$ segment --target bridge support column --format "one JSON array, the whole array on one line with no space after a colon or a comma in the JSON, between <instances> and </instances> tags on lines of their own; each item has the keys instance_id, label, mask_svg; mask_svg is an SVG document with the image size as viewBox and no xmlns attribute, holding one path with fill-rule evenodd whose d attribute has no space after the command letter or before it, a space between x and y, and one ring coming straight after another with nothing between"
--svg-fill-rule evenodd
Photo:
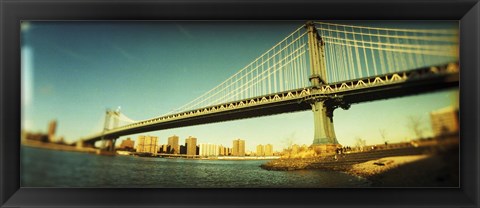
<instances>
[{"instance_id":1,"label":"bridge support column","mask_svg":"<svg viewBox=\"0 0 480 208\"><path fill-rule=\"evenodd\" d=\"M314 115L314 139L312 145L317 154L328 154L335 151L335 150L339 145L335 135L333 120L333 111L336 107L331 100L336 100L336 98L326 97L316 98L310 101ZM310 64L311 71L309 80L313 91L319 90L322 85L327 84L327 79L326 64L324 54L324 42L316 29L314 22L310 21L305 24L308 32L308 41Z\"/></svg>"},{"instance_id":2,"label":"bridge support column","mask_svg":"<svg viewBox=\"0 0 480 208\"><path fill-rule=\"evenodd\" d=\"M314 117L314 138L312 146L316 153L322 155L326 155L335 154L335 150L341 146L338 141L335 133L333 121L333 113L336 108L340 107L345 110L349 109L350 105L344 101L341 97L325 97L318 99L312 100L311 104Z\"/></svg>"},{"instance_id":3,"label":"bridge support column","mask_svg":"<svg viewBox=\"0 0 480 208\"><path fill-rule=\"evenodd\" d=\"M104 138L104 140L102 140L102 146L101 148L97 150L97 154L102 155L106 155L113 156L116 154L115 151L115 146L116 140L119 138Z\"/></svg>"},{"instance_id":4,"label":"bridge support column","mask_svg":"<svg viewBox=\"0 0 480 208\"><path fill-rule=\"evenodd\" d=\"M333 122L333 110L334 110L333 106L326 105L326 101L317 101L312 104L312 109L314 116L314 136L313 145L338 144L335 134Z\"/></svg>"},{"instance_id":5,"label":"bridge support column","mask_svg":"<svg viewBox=\"0 0 480 208\"><path fill-rule=\"evenodd\" d=\"M115 145L117 138L107 138L109 139L105 138L107 139L103 140L103 147L101 148L102 150L114 152L115 150Z\"/></svg>"},{"instance_id":6,"label":"bridge support column","mask_svg":"<svg viewBox=\"0 0 480 208\"><path fill-rule=\"evenodd\" d=\"M111 145L109 150L113 152L115 152L115 146L117 138L115 138L111 140Z\"/></svg>"}]
</instances>

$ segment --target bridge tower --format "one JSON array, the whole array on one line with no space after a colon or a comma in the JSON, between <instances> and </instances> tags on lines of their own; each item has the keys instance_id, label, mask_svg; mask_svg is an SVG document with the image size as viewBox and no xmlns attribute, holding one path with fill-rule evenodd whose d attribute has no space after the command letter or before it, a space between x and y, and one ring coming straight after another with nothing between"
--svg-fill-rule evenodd
<instances>
[{"instance_id":1,"label":"bridge tower","mask_svg":"<svg viewBox=\"0 0 480 208\"><path fill-rule=\"evenodd\" d=\"M314 115L314 137L312 147L313 145L317 152L326 153L334 151L339 145L335 134L333 122L333 111L338 107L348 109L349 105L342 102L341 98L337 97L323 96L318 96L309 100L312 107L312 111ZM326 65L324 53L324 43L321 36L318 33L313 22L309 21L306 25L308 36L308 43L310 63L310 71L311 75L309 78L313 93L317 92L323 84L328 84L327 80Z\"/></svg>"},{"instance_id":2,"label":"bridge tower","mask_svg":"<svg viewBox=\"0 0 480 208\"><path fill-rule=\"evenodd\" d=\"M116 128L118 125L119 120L120 112L119 110L114 111L109 109L106 110L103 132ZM115 143L117 138L105 138L103 135L102 138L102 145L101 149L107 150L110 151L114 151L115 149ZM111 120L113 120L113 126L111 129L110 126Z\"/></svg>"}]
</instances>

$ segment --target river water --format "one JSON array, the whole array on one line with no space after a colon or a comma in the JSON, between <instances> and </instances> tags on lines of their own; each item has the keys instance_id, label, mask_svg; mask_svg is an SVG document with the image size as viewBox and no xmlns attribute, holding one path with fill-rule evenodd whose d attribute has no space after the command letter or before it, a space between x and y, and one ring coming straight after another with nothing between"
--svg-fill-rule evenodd
<instances>
[{"instance_id":1,"label":"river water","mask_svg":"<svg viewBox=\"0 0 480 208\"><path fill-rule=\"evenodd\" d=\"M258 166L268 161L264 160L230 161L218 160L170 159L127 156L104 156L92 154L41 149L22 146L21 151L21 187L110 187L141 188L149 187L162 188L273 188L315 188L338 187L361 187L368 186L368 182L364 179L338 172L331 171L311 170L287 171L270 171L262 169Z\"/></svg>"}]
</instances>

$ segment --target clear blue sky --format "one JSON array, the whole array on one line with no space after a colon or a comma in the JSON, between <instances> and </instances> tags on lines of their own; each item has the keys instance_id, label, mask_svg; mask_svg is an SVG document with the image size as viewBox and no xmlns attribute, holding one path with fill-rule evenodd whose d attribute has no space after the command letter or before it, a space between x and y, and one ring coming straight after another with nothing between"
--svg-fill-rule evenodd
<instances>
[{"instance_id":1,"label":"clear blue sky","mask_svg":"<svg viewBox=\"0 0 480 208\"><path fill-rule=\"evenodd\" d=\"M188 102L222 82L303 24L303 22L142 22L30 22L22 24L22 128L31 131L46 131L48 122L53 119L58 120L57 136L64 136L68 143L101 130L106 109L121 106L122 113L135 120L142 120L161 115ZM457 98L454 90L354 105L347 111L339 109L334 112L335 131L340 144L353 145L357 136L366 139L368 144L381 143L379 129L386 129L389 142L401 141L414 135L407 127L407 116L420 115L425 122L424 128L427 135L431 134L429 112L452 104ZM213 143L231 146L234 138L246 139L247 150L253 150L257 144L273 143L275 151L283 148L287 139L295 143L310 145L313 139L313 114L309 111L257 118L173 129L146 133L160 137L160 143L166 143L167 137L175 134L181 137L181 144L190 135L198 138L198 143ZM383 22L379 25L425 28L455 27L456 23L431 22L419 24L414 22L395 24ZM362 25L374 25L379 23L370 22Z\"/></svg>"}]
</instances>

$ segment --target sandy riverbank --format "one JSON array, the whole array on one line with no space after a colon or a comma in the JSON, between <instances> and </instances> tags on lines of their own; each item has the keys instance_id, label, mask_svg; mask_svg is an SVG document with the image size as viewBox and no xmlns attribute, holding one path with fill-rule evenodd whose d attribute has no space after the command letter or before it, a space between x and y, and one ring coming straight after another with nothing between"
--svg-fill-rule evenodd
<instances>
[{"instance_id":1,"label":"sandy riverbank","mask_svg":"<svg viewBox=\"0 0 480 208\"><path fill-rule=\"evenodd\" d=\"M357 164L352 165L346 172L365 178L369 178L379 174L385 173L386 171L391 170L400 166L414 162L423 159L430 157L432 155L415 155L413 156L402 156L390 157L382 158L378 160L372 160L365 162Z\"/></svg>"},{"instance_id":2,"label":"sandy riverbank","mask_svg":"<svg viewBox=\"0 0 480 208\"><path fill-rule=\"evenodd\" d=\"M416 156L407 156L389 157L378 160L374 160L358 164L352 165L353 166L344 172L365 178L372 182L373 187L459 187L459 175L458 156L456 162L454 158L446 158L442 155L418 155Z\"/></svg>"},{"instance_id":3,"label":"sandy riverbank","mask_svg":"<svg viewBox=\"0 0 480 208\"><path fill-rule=\"evenodd\" d=\"M311 169L330 170L343 172L368 179L373 187L459 187L459 155L458 148L451 148L438 148L433 151L427 151L428 149L395 150L388 152L379 153L371 152L341 156L336 160L328 157L322 158L296 159L282 159L271 161L261 166L263 169L272 170L291 171L305 169ZM411 153L408 155L402 155L399 153Z\"/></svg>"}]
</instances>

